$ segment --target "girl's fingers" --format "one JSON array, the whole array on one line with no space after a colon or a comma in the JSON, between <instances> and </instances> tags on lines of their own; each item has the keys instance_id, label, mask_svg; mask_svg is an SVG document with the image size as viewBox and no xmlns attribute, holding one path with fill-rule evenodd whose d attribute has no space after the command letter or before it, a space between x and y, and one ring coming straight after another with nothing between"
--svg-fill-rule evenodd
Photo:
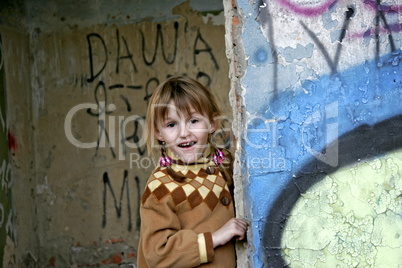
<instances>
[{"instance_id":1,"label":"girl's fingers","mask_svg":"<svg viewBox=\"0 0 402 268\"><path fill-rule=\"evenodd\" d=\"M236 241L240 241L244 239L245 237L245 233L243 233L237 236L236 237Z\"/></svg>"},{"instance_id":2,"label":"girl's fingers","mask_svg":"<svg viewBox=\"0 0 402 268\"><path fill-rule=\"evenodd\" d=\"M247 225L248 225L245 221L240 219L237 219L235 220L236 224L236 235L239 236L235 239L238 240L242 240L246 237L245 236L247 229Z\"/></svg>"},{"instance_id":3,"label":"girl's fingers","mask_svg":"<svg viewBox=\"0 0 402 268\"><path fill-rule=\"evenodd\" d=\"M237 236L236 240L239 241L243 240L245 237L245 235L243 235L238 237Z\"/></svg>"},{"instance_id":4,"label":"girl's fingers","mask_svg":"<svg viewBox=\"0 0 402 268\"><path fill-rule=\"evenodd\" d=\"M236 219L236 221L242 228L247 229L248 223L247 225L247 221L246 223L245 221L240 219Z\"/></svg>"}]
</instances>

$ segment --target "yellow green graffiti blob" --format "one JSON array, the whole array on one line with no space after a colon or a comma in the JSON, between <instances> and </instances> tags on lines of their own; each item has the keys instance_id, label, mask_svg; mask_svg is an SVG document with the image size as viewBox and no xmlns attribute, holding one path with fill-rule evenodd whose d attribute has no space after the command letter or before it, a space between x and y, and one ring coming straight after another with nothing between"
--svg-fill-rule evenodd
<instances>
[{"instance_id":1,"label":"yellow green graffiti blob","mask_svg":"<svg viewBox=\"0 0 402 268\"><path fill-rule=\"evenodd\" d=\"M283 256L287 264L291 267L397 267L402 264L402 149L364 162L358 162L351 166L343 168L334 173L327 176L309 189L306 193L302 194L292 210L286 225L282 239Z\"/></svg>"}]
</instances>

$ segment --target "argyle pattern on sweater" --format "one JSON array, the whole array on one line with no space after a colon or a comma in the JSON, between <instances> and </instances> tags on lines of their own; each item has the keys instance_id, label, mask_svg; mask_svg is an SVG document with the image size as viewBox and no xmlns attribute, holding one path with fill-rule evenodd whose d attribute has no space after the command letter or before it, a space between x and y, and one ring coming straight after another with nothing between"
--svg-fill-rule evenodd
<instances>
[{"instance_id":1,"label":"argyle pattern on sweater","mask_svg":"<svg viewBox=\"0 0 402 268\"><path fill-rule=\"evenodd\" d=\"M186 201L192 210L204 202L212 212L219 202L228 207L230 203L231 197L228 186L225 180L216 167L213 174L208 174L206 170L202 167L198 168L192 167L180 170L178 173L186 179L182 182L177 182L169 175L166 167L159 167L154 172L151 179L150 179L142 197L142 205L152 195L159 201L170 196L172 199L175 206L176 206Z\"/></svg>"}]
</instances>

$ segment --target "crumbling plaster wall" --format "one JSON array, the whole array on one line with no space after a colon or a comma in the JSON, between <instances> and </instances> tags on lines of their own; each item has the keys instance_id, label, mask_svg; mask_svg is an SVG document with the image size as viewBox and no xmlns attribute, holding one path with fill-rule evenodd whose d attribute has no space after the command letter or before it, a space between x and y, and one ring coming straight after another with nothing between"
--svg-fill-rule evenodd
<instances>
[{"instance_id":1,"label":"crumbling plaster wall","mask_svg":"<svg viewBox=\"0 0 402 268\"><path fill-rule=\"evenodd\" d=\"M237 132L242 162L237 162L237 170L242 174L245 202L242 211L250 223L249 244L246 251L250 260L242 266L259 267L395 267L402 264L401 246L402 180L402 110L401 33L400 1L320 0L311 1L291 0L238 0L226 5L227 25L226 41L231 62L231 78L238 106L237 124L242 127Z\"/></svg>"},{"instance_id":2,"label":"crumbling plaster wall","mask_svg":"<svg viewBox=\"0 0 402 268\"><path fill-rule=\"evenodd\" d=\"M145 143L147 136L143 134L148 99L156 85L170 75L184 74L199 80L214 91L225 115L224 126L230 130L232 111L227 97L230 87L228 63L225 52L223 5L217 1L77 1L28 1L21 1L23 8L11 4L1 9L3 15L1 32L6 65L8 106L7 117L17 148L12 152L13 188L16 238L12 237L5 243L4 267L85 266L89 265L106 266L135 265L140 223L139 202L146 180L156 163L146 155ZM222 131L217 131L224 146L231 146L231 132L224 136ZM12 14L19 14L21 21L15 26Z\"/></svg>"}]
</instances>

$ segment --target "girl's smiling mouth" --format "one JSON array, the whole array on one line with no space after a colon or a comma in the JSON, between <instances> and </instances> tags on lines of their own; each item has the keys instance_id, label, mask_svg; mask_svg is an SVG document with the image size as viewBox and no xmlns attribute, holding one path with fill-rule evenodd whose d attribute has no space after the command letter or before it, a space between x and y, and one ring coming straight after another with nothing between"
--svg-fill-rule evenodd
<instances>
[{"instance_id":1,"label":"girl's smiling mouth","mask_svg":"<svg viewBox=\"0 0 402 268\"><path fill-rule=\"evenodd\" d=\"M193 141L192 142L188 142L179 144L177 145L182 148L187 148L191 147L197 143Z\"/></svg>"}]
</instances>

